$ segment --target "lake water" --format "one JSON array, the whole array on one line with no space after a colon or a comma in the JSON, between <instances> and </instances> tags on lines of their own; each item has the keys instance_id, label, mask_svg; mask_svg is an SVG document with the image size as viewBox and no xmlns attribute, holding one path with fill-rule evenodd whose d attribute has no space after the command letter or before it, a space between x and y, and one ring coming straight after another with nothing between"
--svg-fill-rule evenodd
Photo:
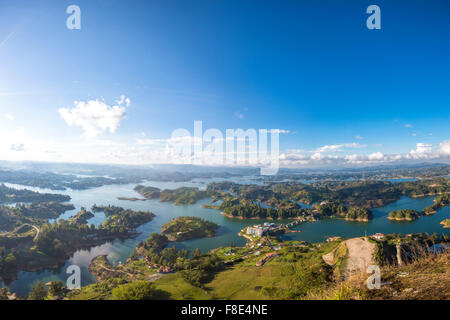
<instances>
[{"instance_id":1,"label":"lake water","mask_svg":"<svg viewBox=\"0 0 450 320\"><path fill-rule=\"evenodd\" d=\"M58 270L50 270L39 273L33 272L20 272L17 280L9 285L10 290L25 297L28 292L38 281L43 282L58 280L65 282L68 276L65 271L69 265L77 265L81 268L82 274L81 282L83 286L95 282L95 278L88 272L88 267L92 258L105 253L113 264L125 262L138 243L144 240L153 232L160 232L161 226L174 218L181 216L195 216L220 224L216 237L212 238L195 239L178 243L174 246L191 250L199 248L204 252L222 246L228 246L232 242L236 245L245 245L245 239L236 235L240 230L249 225L265 222L265 220L250 220L246 221L226 218L217 210L202 208L200 205L210 203L208 198L193 205L175 206L171 203L161 202L157 199L145 201L120 201L116 197L141 197L133 190L135 184L105 186L98 188L86 190L77 190L55 191L10 184L5 184L11 187L18 188L26 188L34 191L67 194L72 197L71 203L77 208L66 213L59 218L67 219L77 213L81 207L90 208L93 204L102 205L113 205L131 209L151 211L156 214L154 220L141 226L137 230L142 233L136 238L123 241L118 240L85 250L79 250ZM423 217L413 222L392 222L386 218L388 213L393 210L407 208L419 211L433 203L433 197L412 199L405 197L396 202L381 208L373 209L374 219L367 223L361 222L350 222L342 220L326 219L311 223L302 224L295 228L302 232L286 234L282 238L290 240L304 240L310 242L320 242L331 236L353 237L376 233L401 233L405 234L423 232L443 234L448 234L450 229L444 229L439 222L450 217L450 207L443 208L433 216ZM173 189L183 186L198 187L205 190L207 184L214 181L230 181L246 184L250 183L263 184L250 176L237 179L215 179L195 180L188 182L147 182L142 184L163 189ZM96 213L94 217L88 222L98 226L105 218L104 213ZM277 221L284 224L289 221Z\"/></svg>"}]
</instances>

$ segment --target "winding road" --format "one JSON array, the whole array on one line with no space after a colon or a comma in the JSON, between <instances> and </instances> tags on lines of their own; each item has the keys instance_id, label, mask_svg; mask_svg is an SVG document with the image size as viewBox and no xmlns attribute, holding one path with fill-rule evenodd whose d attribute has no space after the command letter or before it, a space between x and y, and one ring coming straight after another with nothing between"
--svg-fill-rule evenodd
<instances>
[{"instance_id":1,"label":"winding road","mask_svg":"<svg viewBox=\"0 0 450 320\"><path fill-rule=\"evenodd\" d=\"M18 227L13 230L14 231L9 232L9 234L13 234L17 232L19 230L24 226L28 226L34 228L36 230L36 234L34 238L33 239L34 242L38 237L40 232L40 229L36 226L31 224L25 223Z\"/></svg>"}]
</instances>

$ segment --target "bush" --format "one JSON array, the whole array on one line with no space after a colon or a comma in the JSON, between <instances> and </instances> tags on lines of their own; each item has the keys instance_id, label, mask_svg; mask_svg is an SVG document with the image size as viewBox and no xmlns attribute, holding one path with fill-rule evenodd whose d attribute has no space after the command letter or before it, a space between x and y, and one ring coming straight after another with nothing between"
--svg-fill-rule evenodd
<instances>
[{"instance_id":1,"label":"bush","mask_svg":"<svg viewBox=\"0 0 450 320\"><path fill-rule=\"evenodd\" d=\"M118 287L113 289L112 293L114 298L118 300L154 300L168 298L163 291L155 289L151 283L147 281L137 281L127 284L121 285Z\"/></svg>"},{"instance_id":2,"label":"bush","mask_svg":"<svg viewBox=\"0 0 450 320\"><path fill-rule=\"evenodd\" d=\"M47 296L47 291L44 285L40 282L38 282L36 286L32 288L28 296L29 300L44 300Z\"/></svg>"}]
</instances>

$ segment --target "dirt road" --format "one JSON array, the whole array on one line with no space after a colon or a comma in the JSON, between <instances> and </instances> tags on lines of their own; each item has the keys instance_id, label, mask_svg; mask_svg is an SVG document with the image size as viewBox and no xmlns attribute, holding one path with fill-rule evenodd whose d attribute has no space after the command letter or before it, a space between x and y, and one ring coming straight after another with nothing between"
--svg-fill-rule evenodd
<instances>
[{"instance_id":1,"label":"dirt road","mask_svg":"<svg viewBox=\"0 0 450 320\"><path fill-rule=\"evenodd\" d=\"M345 258L344 269L343 271L346 277L356 273L363 272L365 273L368 266L375 264L373 258L373 254L375 250L375 244L371 243L364 238L355 238L344 241L340 246L345 245L347 249L347 254ZM339 247L330 252L322 257L324 261L328 264L333 266L336 263L335 258L335 254Z\"/></svg>"},{"instance_id":2,"label":"dirt road","mask_svg":"<svg viewBox=\"0 0 450 320\"><path fill-rule=\"evenodd\" d=\"M358 272L366 272L367 267L374 264L373 255L375 248L375 244L371 243L367 240L363 238L354 238L346 241L346 245L348 250L348 256L346 264L346 273L347 275Z\"/></svg>"}]
</instances>

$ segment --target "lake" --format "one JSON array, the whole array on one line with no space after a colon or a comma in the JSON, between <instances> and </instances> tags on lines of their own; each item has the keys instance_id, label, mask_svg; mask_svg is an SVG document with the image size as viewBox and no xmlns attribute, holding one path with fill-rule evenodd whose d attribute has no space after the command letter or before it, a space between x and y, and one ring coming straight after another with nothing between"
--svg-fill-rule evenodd
<instances>
[{"instance_id":1,"label":"lake","mask_svg":"<svg viewBox=\"0 0 450 320\"><path fill-rule=\"evenodd\" d=\"M72 197L71 203L77 208L66 213L59 218L66 219L76 214L81 207L90 208L93 204L100 205L113 205L136 210L153 211L156 215L154 220L145 224L137 229L141 233L138 237L122 241L118 240L94 247L89 250L79 250L58 270L48 270L40 273L32 272L20 272L17 280L8 285L11 291L23 296L39 281L45 283L49 281L60 280L65 282L68 276L65 271L69 265L78 265L82 272L82 286L94 283L96 278L87 270L91 260L101 254L106 254L113 264L125 262L138 243L144 240L153 232L160 232L162 225L179 216L195 216L220 224L216 237L212 238L194 239L174 244L177 247L192 250L199 248L204 252L222 246L227 246L231 243L241 246L245 244L245 239L236 235L240 230L249 225L264 223L267 220L250 220L246 221L224 217L216 210L204 208L200 205L210 203L208 198L193 205L177 206L167 202L161 202L157 199L145 201L121 201L116 197L141 197L133 189L136 184L118 185L112 185L86 190L76 190L56 191L10 184L5 184L11 187L42 192L66 194ZM331 236L354 237L368 235L379 232L384 233L400 233L404 234L425 232L443 234L448 234L450 230L442 227L439 222L450 217L450 207L440 209L434 216L424 217L412 222L392 222L386 218L390 211L407 208L419 211L433 203L433 197L411 199L406 196L396 202L381 208L373 209L374 219L369 222L354 222L332 219L326 219L311 223L306 223L295 227L302 232L283 235L285 240L304 240L310 242L320 242ZM241 177L243 178L193 180L188 182L147 182L142 185L157 187L161 189L173 189L184 186L205 189L207 184L214 181L231 181L244 184L254 183L263 184L252 177ZM97 213L89 222L97 226L104 221L105 217L103 213ZM284 224L289 221L277 221Z\"/></svg>"}]
</instances>

